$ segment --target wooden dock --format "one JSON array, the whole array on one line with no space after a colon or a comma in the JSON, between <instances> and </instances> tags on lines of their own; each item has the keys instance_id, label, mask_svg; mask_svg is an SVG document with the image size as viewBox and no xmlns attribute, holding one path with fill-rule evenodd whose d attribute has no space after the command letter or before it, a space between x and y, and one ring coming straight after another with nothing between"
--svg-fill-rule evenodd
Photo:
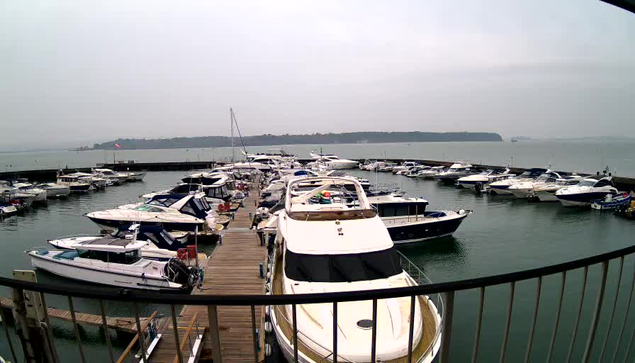
<instances>
[{"instance_id":1,"label":"wooden dock","mask_svg":"<svg viewBox=\"0 0 635 363\"><path fill-rule=\"evenodd\" d=\"M264 294L265 279L260 278L260 263L265 264L268 250L260 244L260 240L254 231L249 230L251 223L250 214L255 214L255 202L259 194L254 186L251 191L251 196L245 199L244 206L235 213L235 218L224 233L221 244L216 247L204 271L204 282L202 288L193 290L193 294ZM252 362L256 359L254 352L251 307L221 307L217 309L220 338L220 349L223 362ZM206 306L184 306L179 315L178 320L179 343L183 343L188 326L196 314L201 328L205 328L202 347L198 353L198 362L212 362L212 341L209 337L214 333L209 331L208 310ZM155 362L174 363L177 354L172 323L167 323L161 340L148 361ZM259 361L264 361L264 307L257 306L255 310L256 326L259 331L259 349L256 353ZM187 363L190 352L185 348L183 354L183 361Z\"/></svg>"},{"instance_id":2,"label":"wooden dock","mask_svg":"<svg viewBox=\"0 0 635 363\"><path fill-rule=\"evenodd\" d=\"M134 317L107 317L106 321L107 321L108 328L129 333L136 333L137 331L136 322ZM102 319L101 315L75 312L77 323L81 325L85 325L103 327ZM69 310L60 309L49 307L48 309L48 315L50 319L55 319L68 322L72 322L71 314ZM10 298L2 297L0 299L0 306L5 309L13 309L13 302ZM148 318L140 318L142 326Z\"/></svg>"}]
</instances>

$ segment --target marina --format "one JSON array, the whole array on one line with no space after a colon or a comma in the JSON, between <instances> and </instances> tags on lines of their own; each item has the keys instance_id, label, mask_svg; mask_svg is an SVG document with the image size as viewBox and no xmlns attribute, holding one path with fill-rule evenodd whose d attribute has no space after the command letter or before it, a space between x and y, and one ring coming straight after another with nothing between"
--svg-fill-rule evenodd
<instances>
[{"instance_id":1,"label":"marina","mask_svg":"<svg viewBox=\"0 0 635 363\"><path fill-rule=\"evenodd\" d=\"M630 246L627 230L631 229L630 221L617 218L612 215L578 208L564 208L558 203L528 203L528 198L487 193L489 184L512 179L491 177L480 165L473 165L472 179L483 180L483 189L462 185L452 186L423 177L393 174L389 168L405 162L385 160L366 171L359 167L336 171L360 182L389 232L395 226L419 226L421 232L406 231L389 235L405 258L413 260L405 271L430 278L424 285L436 286L435 282L454 281L481 275L494 275L525 268L553 264ZM125 340L118 344L120 351L127 359L146 350L149 362L165 362L184 361L265 361L293 360L293 351L279 345L280 337L274 338L267 324L279 324L285 332L287 343L293 340L293 313L290 308L256 301L255 295L266 299L267 291L281 292L281 284L274 279L277 264L269 256L267 246L275 234L275 228L252 229L253 224L276 225L266 221L287 183L294 178L311 178L330 171L316 163L313 170L276 168L263 173L255 170L238 172L232 178L244 178L253 173L250 181L237 184L249 186L238 195L249 194L238 202L203 193L225 224L211 235L199 238L198 251L211 255L199 257L202 283L192 289L191 295L181 295L169 298L168 308L155 304L144 305L139 322L143 322L143 314L158 316L157 332L161 336L153 341L146 337L144 345ZM0 230L9 240L28 241L28 236L10 237L32 221L37 222L27 234L39 233L40 241L71 233L93 233L100 228L82 215L106 207L144 205L163 193L190 192L192 187L168 188L180 179L194 185L216 182L215 172L196 173L185 171L148 172L142 183L131 183L49 201L47 205L31 207L21 215L6 218L0 222ZM481 336L479 345L497 344L495 336L508 335L509 357L520 355L522 343L512 337L523 333L523 323L531 314L517 315L532 309L530 301L514 303L514 325L506 333L491 327L492 336ZM454 322L453 344L470 339L474 311L478 311L478 294L471 293L453 308ZM136 328L125 327L124 321L130 322L132 311L120 302L109 307L106 322L108 328L134 333ZM75 320L90 329L104 324L98 310L79 303ZM576 240L577 249L558 255L551 253L553 241L562 238L562 230L554 226L558 219L568 227L566 241ZM63 218L79 228L72 232L62 223L53 228L40 229L41 219ZM39 270L39 280L55 285L81 286L86 283L66 282ZM456 214L461 221L447 232L433 223L444 223L441 213L451 217ZM53 320L74 324L68 310L52 310L50 316ZM495 287L489 289L488 300L507 300L505 291ZM447 315L448 295L434 295L443 317ZM190 297L217 299L216 303L179 305ZM29 265L23 258L4 266L7 274L13 269L23 269ZM602 244L590 244L585 235L602 231ZM339 197L335 189L328 189L331 195L320 194L320 203ZM584 276L572 272L567 279L569 284L581 283ZM222 173L235 173L228 162L215 164ZM519 282L515 294L531 294L529 286ZM564 312L562 324L573 324L575 317ZM453 361L463 361L461 350L452 349ZM585 279L600 278L596 269L590 269ZM555 279L544 277L544 286L556 286ZM492 255L506 255L495 264L489 263ZM405 170L422 164L411 158ZM448 167L452 163L432 162L428 166ZM504 308L489 318L504 319ZM609 279L607 289L618 289L623 282L617 286ZM574 300L575 292L567 289L564 296ZM614 310L624 313L625 306L623 300ZM551 226L537 233L533 225ZM73 349L63 349L62 355L73 356ZM505 173L514 174L525 170L511 168ZM241 295L253 299L236 304ZM544 339L536 338L535 346L545 345ZM565 347L556 348L554 354L564 354ZM537 259L538 263L526 259L527 253ZM419 296L419 306L426 303L425 297ZM535 329L549 331L544 323ZM299 345L310 358L305 343ZM531 236L532 244L521 243ZM584 304L583 313L593 308ZM223 301L226 295L235 305ZM425 351L413 346L418 355ZM546 168L532 177L541 177ZM573 354L584 354L574 347ZM134 203L141 195L144 201ZM5 298L7 308L12 303Z\"/></svg>"}]
</instances>

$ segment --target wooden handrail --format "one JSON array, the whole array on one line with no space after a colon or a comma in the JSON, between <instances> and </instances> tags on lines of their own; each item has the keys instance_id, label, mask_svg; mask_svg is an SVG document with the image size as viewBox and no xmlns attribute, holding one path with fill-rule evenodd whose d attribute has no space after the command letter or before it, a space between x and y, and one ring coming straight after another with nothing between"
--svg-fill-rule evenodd
<instances>
[{"instance_id":1,"label":"wooden handrail","mask_svg":"<svg viewBox=\"0 0 635 363\"><path fill-rule=\"evenodd\" d=\"M119 358L116 363L122 363L124 360L128 355L134 346L134 345L138 340L140 336L140 335L147 327L152 320L157 316L158 312L154 311L146 321L142 324L141 331L137 333L129 344Z\"/></svg>"},{"instance_id":2,"label":"wooden handrail","mask_svg":"<svg viewBox=\"0 0 635 363\"><path fill-rule=\"evenodd\" d=\"M178 355L181 354L185 346L185 343L194 325L194 324L197 320L198 312L195 312L188 326L186 331L183 336L183 338L181 341L180 347L174 358L173 363L177 363L178 361Z\"/></svg>"}]
</instances>

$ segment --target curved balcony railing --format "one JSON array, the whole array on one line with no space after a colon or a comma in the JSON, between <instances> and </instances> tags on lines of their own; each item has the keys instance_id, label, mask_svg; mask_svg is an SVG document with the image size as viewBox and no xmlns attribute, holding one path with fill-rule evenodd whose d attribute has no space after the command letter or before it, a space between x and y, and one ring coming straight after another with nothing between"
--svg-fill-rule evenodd
<instances>
[{"instance_id":1,"label":"curved balcony railing","mask_svg":"<svg viewBox=\"0 0 635 363\"><path fill-rule=\"evenodd\" d=\"M485 277L391 289L320 294L282 295L172 295L139 291L123 290L113 294L113 289L99 288L86 289L79 287L27 282L1 277L0 285L13 289L14 296L29 291L39 293L46 307L45 296L50 294L68 297L81 361L87 361L81 348L82 344L73 308L73 299L80 298L91 299L102 307L101 312L104 324L107 328L104 301L119 301L134 304L136 319L139 325L139 304L147 303L168 305L172 313L172 321L176 323L175 306L184 304L191 305L207 306L210 312L208 326L211 331L218 329L216 306L252 306L252 319L256 319L253 313L254 306L273 306L324 303L335 304L353 301L373 301L373 306L377 306L376 301L382 299L439 294L443 296L443 317L440 362L449 362L451 354L452 322L455 306L455 294L460 291L472 290L479 293L473 349L471 354L473 363L477 361L481 347L481 331L488 328L490 324L483 325L484 296L488 287L509 286L509 298L506 302L506 312L500 325L505 327L502 340L496 349L500 349L500 361L505 361L515 300L533 301L533 315L527 328L529 332L525 349L525 361L530 361L541 300L548 294L555 296L558 302L553 321L545 361L552 361L563 308L563 299L567 285L567 274L574 270L582 269L582 293L576 307L576 315L570 344L568 348L567 360L571 360L576 340L585 336L584 349L580 361L587 362L594 359L610 361L611 349L613 361L621 354L627 362L635 335L633 324L629 319L635 281L635 270L630 278L624 276L625 258L635 253L635 245L622 249L559 264ZM521 290L516 290L517 282L535 280L537 289L529 295L517 296ZM544 277L560 275L561 281L558 289L543 289ZM610 281L617 281L614 296L605 295L610 264L615 272ZM6 333L4 347L9 346L14 361L18 361L16 353L18 348L12 344L8 325L3 323ZM588 290L596 291L596 298L591 309L582 309ZM622 314L616 314L619 297L628 300ZM599 265L601 272L598 279L588 271L595 265ZM597 334L599 324L609 327L601 335ZM254 334L254 359L257 360L258 345ZM183 351L177 338L175 352ZM416 276L418 268L410 266L410 272ZM111 340L105 339L112 356ZM590 318L590 323L578 324L585 318ZM46 313L42 321L50 326ZM627 326L632 332L629 337L625 335ZM182 357L175 357L175 361L183 362ZM613 337L609 348L609 334ZM1 309L5 323L5 311ZM0 352L5 356L10 352ZM141 354L142 361L146 354ZM331 357L335 362L338 357ZM255 320L251 324L257 326Z\"/></svg>"}]
</instances>

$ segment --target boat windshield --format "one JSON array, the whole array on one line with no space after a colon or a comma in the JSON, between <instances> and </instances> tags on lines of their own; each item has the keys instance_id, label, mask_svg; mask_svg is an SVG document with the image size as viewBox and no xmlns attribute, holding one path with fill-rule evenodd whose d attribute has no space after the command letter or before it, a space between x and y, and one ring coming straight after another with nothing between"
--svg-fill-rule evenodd
<instances>
[{"instance_id":1,"label":"boat windshield","mask_svg":"<svg viewBox=\"0 0 635 363\"><path fill-rule=\"evenodd\" d=\"M134 208L134 210L139 211L147 212L158 213L164 212L164 210L158 207L153 206L146 204L142 204L144 205L140 205Z\"/></svg>"},{"instance_id":2,"label":"boat windshield","mask_svg":"<svg viewBox=\"0 0 635 363\"><path fill-rule=\"evenodd\" d=\"M393 247L385 250L355 254L323 255L301 254L287 250L285 256L285 273L288 278L298 281L317 282L332 282L330 283L361 281L384 279L399 274L402 270L397 252Z\"/></svg>"},{"instance_id":3,"label":"boat windshield","mask_svg":"<svg viewBox=\"0 0 635 363\"><path fill-rule=\"evenodd\" d=\"M579 184L578 182L578 186L583 187L594 187L597 182L597 181L590 179L584 179L586 180L582 180Z\"/></svg>"}]
</instances>

